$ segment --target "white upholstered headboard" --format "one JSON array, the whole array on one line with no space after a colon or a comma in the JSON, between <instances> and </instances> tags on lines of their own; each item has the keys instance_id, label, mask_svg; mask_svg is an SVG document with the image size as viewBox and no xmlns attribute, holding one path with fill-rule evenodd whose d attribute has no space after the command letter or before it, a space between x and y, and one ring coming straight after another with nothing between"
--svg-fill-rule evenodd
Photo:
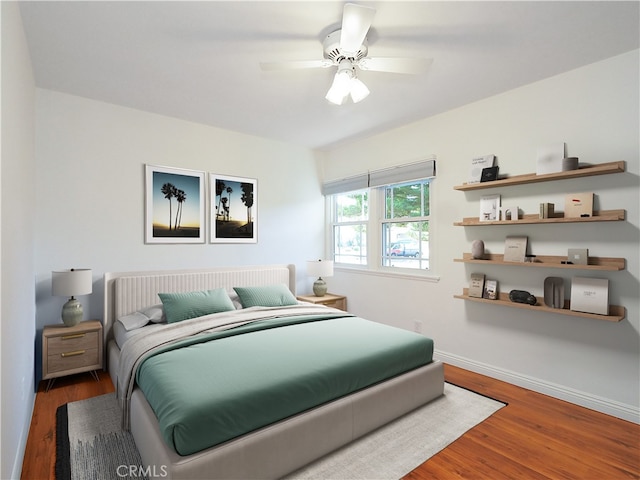
<instances>
[{"instance_id":1,"label":"white upholstered headboard","mask_svg":"<svg viewBox=\"0 0 640 480\"><path fill-rule=\"evenodd\" d=\"M111 328L116 319L125 314L131 313L148 306L160 303L157 293L162 292L170 293L222 288L232 291L233 287L286 284L295 296L295 265L279 265L268 265L212 268L208 269L159 271L123 272L109 272L104 274L104 338L105 344L112 337Z\"/></svg>"}]
</instances>

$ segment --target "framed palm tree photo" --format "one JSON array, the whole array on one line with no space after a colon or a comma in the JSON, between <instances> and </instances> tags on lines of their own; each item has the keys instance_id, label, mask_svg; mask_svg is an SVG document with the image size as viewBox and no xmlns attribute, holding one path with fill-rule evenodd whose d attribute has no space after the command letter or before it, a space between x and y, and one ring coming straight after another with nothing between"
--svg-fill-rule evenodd
<instances>
[{"instance_id":1,"label":"framed palm tree photo","mask_svg":"<svg viewBox=\"0 0 640 480\"><path fill-rule=\"evenodd\" d=\"M257 243L257 179L222 175L210 173L209 183L211 192L210 199L210 212L211 216L210 223L210 243Z\"/></svg>"},{"instance_id":2,"label":"framed palm tree photo","mask_svg":"<svg viewBox=\"0 0 640 480\"><path fill-rule=\"evenodd\" d=\"M206 233L205 216L205 172L170 167L147 165L145 167L145 243L157 244L178 243L204 243Z\"/></svg>"}]
</instances>

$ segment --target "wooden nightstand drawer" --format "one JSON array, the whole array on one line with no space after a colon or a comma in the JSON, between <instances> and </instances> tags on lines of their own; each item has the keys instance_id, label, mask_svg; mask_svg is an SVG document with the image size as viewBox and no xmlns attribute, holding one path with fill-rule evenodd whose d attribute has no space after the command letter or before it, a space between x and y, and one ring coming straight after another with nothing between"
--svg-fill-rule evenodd
<instances>
[{"instance_id":1,"label":"wooden nightstand drawer","mask_svg":"<svg viewBox=\"0 0 640 480\"><path fill-rule=\"evenodd\" d=\"M97 348L91 349L82 349L65 351L55 355L48 355L47 360L47 374L52 375L63 372L67 373L72 370L81 369L84 367L90 367L94 369L99 368L101 363L99 357L99 352Z\"/></svg>"},{"instance_id":2,"label":"wooden nightstand drawer","mask_svg":"<svg viewBox=\"0 0 640 480\"><path fill-rule=\"evenodd\" d=\"M96 348L98 343L98 332L88 332L84 333L76 333L48 338L48 352L49 356L59 355L66 352Z\"/></svg>"}]
</instances>

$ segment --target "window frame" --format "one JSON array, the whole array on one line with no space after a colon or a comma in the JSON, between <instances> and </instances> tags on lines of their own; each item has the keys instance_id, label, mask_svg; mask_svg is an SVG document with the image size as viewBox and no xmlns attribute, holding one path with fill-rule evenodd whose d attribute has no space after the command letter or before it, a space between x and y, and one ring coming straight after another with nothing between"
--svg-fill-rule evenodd
<instances>
[{"instance_id":1,"label":"window frame","mask_svg":"<svg viewBox=\"0 0 640 480\"><path fill-rule=\"evenodd\" d=\"M436 214L434 208L435 176L394 183L389 185L402 185L425 181L429 181L429 216L416 217L406 217L391 219L385 219L385 192L388 185L378 186L326 195L326 206L328 214L327 242L328 258L334 259L334 267L337 271L341 269L376 275L423 279L430 281L439 281L440 277L436 274L437 258L435 247L437 242L434 232ZM358 224L363 222L337 222L336 215L336 199L338 195L347 195L363 191L368 191L368 219L364 222L366 226L366 242L367 248L365 264L343 263L336 259L335 227L350 224ZM429 221L429 248L428 269L420 268L409 268L396 266L384 265L383 238L383 224L396 222L401 221Z\"/></svg>"}]
</instances>

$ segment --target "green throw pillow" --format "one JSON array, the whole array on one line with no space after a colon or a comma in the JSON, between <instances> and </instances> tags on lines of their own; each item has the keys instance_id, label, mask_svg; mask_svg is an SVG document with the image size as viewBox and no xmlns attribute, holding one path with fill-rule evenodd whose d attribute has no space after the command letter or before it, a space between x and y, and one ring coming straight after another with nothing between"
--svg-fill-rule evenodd
<instances>
[{"instance_id":1,"label":"green throw pillow","mask_svg":"<svg viewBox=\"0 0 640 480\"><path fill-rule=\"evenodd\" d=\"M158 293L163 305L166 318L168 323L172 323L205 315L227 311L236 310L225 289L220 288L212 290L175 293Z\"/></svg>"},{"instance_id":2,"label":"green throw pillow","mask_svg":"<svg viewBox=\"0 0 640 480\"><path fill-rule=\"evenodd\" d=\"M244 308L256 306L272 307L294 305L299 303L284 283L276 285L249 287L234 287L235 292L237 293L241 303Z\"/></svg>"}]
</instances>

